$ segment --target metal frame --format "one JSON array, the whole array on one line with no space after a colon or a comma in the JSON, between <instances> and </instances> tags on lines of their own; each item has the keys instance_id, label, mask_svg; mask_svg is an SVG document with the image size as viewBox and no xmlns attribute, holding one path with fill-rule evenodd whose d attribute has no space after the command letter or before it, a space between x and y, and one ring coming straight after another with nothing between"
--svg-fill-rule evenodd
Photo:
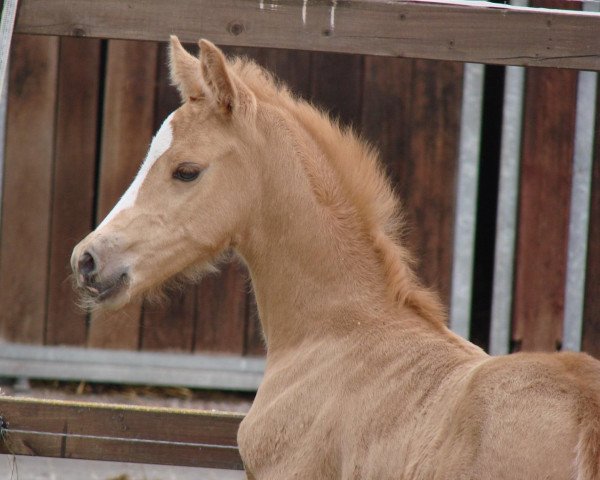
<instances>
[{"instance_id":1,"label":"metal frame","mask_svg":"<svg viewBox=\"0 0 600 480\"><path fill-rule=\"evenodd\" d=\"M126 384L135 384L245 391L256 391L262 379L266 361L261 358L251 358L235 356L180 353L142 352L96 349L61 346L36 346L6 343L0 343L0 376L12 378L27 378Z\"/></svg>"}]
</instances>

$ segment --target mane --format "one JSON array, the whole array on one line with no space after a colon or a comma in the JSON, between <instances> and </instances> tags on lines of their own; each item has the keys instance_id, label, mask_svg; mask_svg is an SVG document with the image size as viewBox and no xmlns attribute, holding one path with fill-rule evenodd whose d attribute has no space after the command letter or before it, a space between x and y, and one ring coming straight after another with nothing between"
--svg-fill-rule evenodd
<instances>
[{"instance_id":1,"label":"mane","mask_svg":"<svg viewBox=\"0 0 600 480\"><path fill-rule=\"evenodd\" d=\"M260 101L280 106L290 113L318 144L340 184L336 192L327 191L327 195L341 195L345 198L327 202L334 209L350 203L350 207L339 214L343 218L349 210L368 238L383 267L387 281L387 289L392 301L408 307L437 327L445 324L446 314L437 294L423 286L414 270L414 260L407 248L401 243L403 226L400 205L383 170L377 151L361 139L349 128L343 128L327 114L303 100L296 98L285 85L278 81L268 72L249 59L239 58L228 59L234 72Z\"/></svg>"}]
</instances>

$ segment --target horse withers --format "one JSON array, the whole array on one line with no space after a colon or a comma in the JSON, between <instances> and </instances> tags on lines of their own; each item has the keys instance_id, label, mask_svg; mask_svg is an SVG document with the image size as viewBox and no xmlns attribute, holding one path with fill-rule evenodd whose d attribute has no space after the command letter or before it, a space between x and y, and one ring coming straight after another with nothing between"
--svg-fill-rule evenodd
<instances>
[{"instance_id":1,"label":"horse withers","mask_svg":"<svg viewBox=\"0 0 600 480\"><path fill-rule=\"evenodd\" d=\"M71 263L83 302L91 308L119 308L132 299L158 290L165 284L199 276L214 265L225 252L234 250L249 268L268 352L265 374L254 403L239 430L238 442L249 480L306 479L600 479L600 363L581 353L519 354L493 358L449 330L436 295L421 285L411 266L411 257L401 243L398 205L374 151L311 105L298 99L256 64L244 59L227 59L211 42L201 41L199 59L187 53L174 36L171 41L171 75L181 94L183 105L165 119L134 181L106 219L74 248Z\"/></svg>"}]
</instances>

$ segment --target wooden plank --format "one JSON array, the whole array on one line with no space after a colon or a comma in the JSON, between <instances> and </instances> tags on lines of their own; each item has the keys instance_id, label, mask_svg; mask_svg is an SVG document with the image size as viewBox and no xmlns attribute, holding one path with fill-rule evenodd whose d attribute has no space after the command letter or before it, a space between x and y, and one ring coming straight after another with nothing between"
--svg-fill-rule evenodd
<instances>
[{"instance_id":1,"label":"wooden plank","mask_svg":"<svg viewBox=\"0 0 600 480\"><path fill-rule=\"evenodd\" d=\"M237 448L237 431L243 415L230 413L129 406L26 399L20 398L0 397L0 416L2 420L2 441L0 445L0 453L86 459L120 461L234 469L244 469Z\"/></svg>"},{"instance_id":2,"label":"wooden plank","mask_svg":"<svg viewBox=\"0 0 600 480\"><path fill-rule=\"evenodd\" d=\"M194 333L194 322L196 298L196 287L191 285L180 291L171 292L163 304L144 302L140 348L144 350L154 350L191 351L193 347ZM153 131L157 131L167 116L180 106L180 98L176 88L171 85L168 66L168 44L159 44L158 49L158 59L156 83L156 97L153 127Z\"/></svg>"},{"instance_id":3,"label":"wooden plank","mask_svg":"<svg viewBox=\"0 0 600 480\"><path fill-rule=\"evenodd\" d=\"M141 349L157 351L162 350L190 352L193 348L194 334L194 322L196 298L196 286L188 286L183 291L171 293L166 301L162 304L155 304L145 301L143 311Z\"/></svg>"},{"instance_id":4,"label":"wooden plank","mask_svg":"<svg viewBox=\"0 0 600 480\"><path fill-rule=\"evenodd\" d=\"M577 72L562 70L549 70L531 69L527 74L519 207L513 326L513 340L521 350L555 350L560 346L562 331L570 191L572 168Z\"/></svg>"},{"instance_id":5,"label":"wooden plank","mask_svg":"<svg viewBox=\"0 0 600 480\"><path fill-rule=\"evenodd\" d=\"M596 106L595 148L592 175L592 186L590 206L587 262L586 275L585 298L583 318L583 330L582 349L600 359L600 240L600 194L600 95L598 95ZM600 90L600 79L599 81L599 92Z\"/></svg>"},{"instance_id":6,"label":"wooden plank","mask_svg":"<svg viewBox=\"0 0 600 480\"><path fill-rule=\"evenodd\" d=\"M70 272L70 255L75 244L89 232L92 227L94 204L94 190L96 162L98 100L101 48L100 41L91 39L61 38L60 43L56 129L56 147L52 209L48 306L46 326L46 344L85 345L87 332L86 323L87 315L76 306L76 300L71 284L68 280Z\"/></svg>"},{"instance_id":7,"label":"wooden plank","mask_svg":"<svg viewBox=\"0 0 600 480\"><path fill-rule=\"evenodd\" d=\"M370 56L365 58L365 68L362 113L362 126L367 139L380 148L382 158L402 200L408 226L406 239L419 262L418 270L425 283L437 289L447 305L450 293L457 148L462 90L462 64L421 60L387 59Z\"/></svg>"},{"instance_id":8,"label":"wooden plank","mask_svg":"<svg viewBox=\"0 0 600 480\"><path fill-rule=\"evenodd\" d=\"M417 1L356 0L351 2L310 1L305 7L298 0L283 0L268 4L251 0L186 0L178 2L176 8L162 0L136 2L81 0L23 0L17 20L16 31L24 33L49 34L165 41L172 32L178 34L183 41L196 42L201 36L220 44L299 49L514 65L556 67L600 70L600 15L588 12L575 14L569 12L521 8L484 2Z\"/></svg>"},{"instance_id":9,"label":"wooden plank","mask_svg":"<svg viewBox=\"0 0 600 480\"><path fill-rule=\"evenodd\" d=\"M7 340L31 343L43 343L46 308L51 193L54 148L56 91L58 52L58 38L50 38L16 35L12 48L8 103L1 235L0 260L0 336Z\"/></svg>"},{"instance_id":10,"label":"wooden plank","mask_svg":"<svg viewBox=\"0 0 600 480\"><path fill-rule=\"evenodd\" d=\"M197 299L197 306L196 329L194 348L196 352L207 351L228 352L242 354L244 349L247 294L247 283L245 269L239 262L233 262L223 266L219 275L204 278L198 288Z\"/></svg>"},{"instance_id":11,"label":"wooden plank","mask_svg":"<svg viewBox=\"0 0 600 480\"><path fill-rule=\"evenodd\" d=\"M518 221L513 322L513 341L515 350L555 350L561 347L564 311L564 296L566 280L569 205L571 196L572 166L574 143L577 85L577 73L563 70L544 71L539 69L531 69L526 72L525 103L523 128ZM578 8L564 0L534 0L533 4L553 8Z\"/></svg>"},{"instance_id":12,"label":"wooden plank","mask_svg":"<svg viewBox=\"0 0 600 480\"><path fill-rule=\"evenodd\" d=\"M171 84L169 68L169 45L166 43L160 43L158 46L158 54L156 96L156 103L154 115L154 132L158 131L166 117L181 105L181 99L176 87Z\"/></svg>"},{"instance_id":13,"label":"wooden plank","mask_svg":"<svg viewBox=\"0 0 600 480\"><path fill-rule=\"evenodd\" d=\"M349 55L330 53L313 53L311 63L311 101L315 104L329 112L332 118L337 118L345 125L351 125L360 130L361 110L362 73L364 57L357 55Z\"/></svg>"},{"instance_id":14,"label":"wooden plank","mask_svg":"<svg viewBox=\"0 0 600 480\"><path fill-rule=\"evenodd\" d=\"M294 94L306 99L310 99L310 80L312 56L310 52L299 50L287 50L271 48L269 49L260 49L261 55L256 60L286 84Z\"/></svg>"},{"instance_id":15,"label":"wooden plank","mask_svg":"<svg viewBox=\"0 0 600 480\"><path fill-rule=\"evenodd\" d=\"M312 56L310 52L301 50L288 50L276 48L261 48L235 47L221 46L228 56L244 56L252 59L273 74L287 85L293 93L305 99L309 99L311 95L310 84L311 60Z\"/></svg>"},{"instance_id":16,"label":"wooden plank","mask_svg":"<svg viewBox=\"0 0 600 480\"><path fill-rule=\"evenodd\" d=\"M147 152L153 134L155 86L157 70L157 45L153 43L114 40L109 42L106 74L99 186L97 208L97 222L101 221L109 212L131 182ZM88 345L96 347L138 349L140 339L141 301L134 301L119 312L97 312L93 316L89 332Z\"/></svg>"}]
</instances>

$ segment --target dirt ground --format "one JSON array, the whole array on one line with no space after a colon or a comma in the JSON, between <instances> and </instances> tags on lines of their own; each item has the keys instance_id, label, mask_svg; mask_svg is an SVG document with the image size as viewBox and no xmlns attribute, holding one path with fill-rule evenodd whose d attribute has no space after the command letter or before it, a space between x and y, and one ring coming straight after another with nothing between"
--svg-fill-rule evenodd
<instances>
[{"instance_id":1,"label":"dirt ground","mask_svg":"<svg viewBox=\"0 0 600 480\"><path fill-rule=\"evenodd\" d=\"M136 464L112 462L75 460L49 458L0 455L0 480L242 480L246 478L243 472L235 471L154 465Z\"/></svg>"},{"instance_id":2,"label":"dirt ground","mask_svg":"<svg viewBox=\"0 0 600 480\"><path fill-rule=\"evenodd\" d=\"M95 384L39 381L22 381L17 383L7 382L0 384L0 395L79 401L211 410L227 411L245 413L250 408L254 395L245 393L205 391L180 388L139 387ZM96 461L72 460L48 458L0 455L0 480L241 480L245 478L243 472L209 469Z\"/></svg>"}]
</instances>

